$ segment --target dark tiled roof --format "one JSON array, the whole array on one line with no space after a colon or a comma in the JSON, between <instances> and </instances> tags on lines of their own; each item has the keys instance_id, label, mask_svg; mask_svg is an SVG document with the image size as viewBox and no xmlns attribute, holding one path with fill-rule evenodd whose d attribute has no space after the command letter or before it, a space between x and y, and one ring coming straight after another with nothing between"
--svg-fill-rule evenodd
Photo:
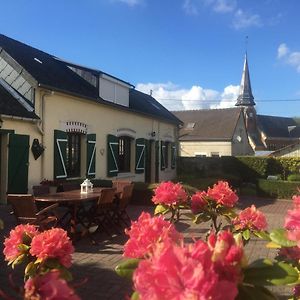
<instances>
[{"instance_id":1,"label":"dark tiled roof","mask_svg":"<svg viewBox=\"0 0 300 300\"><path fill-rule=\"evenodd\" d=\"M300 125L298 125L296 126L291 128L290 131L290 137L300 138Z\"/></svg>"},{"instance_id":2,"label":"dark tiled roof","mask_svg":"<svg viewBox=\"0 0 300 300\"><path fill-rule=\"evenodd\" d=\"M0 84L0 114L25 118L39 119L34 112L29 112L14 96L10 93Z\"/></svg>"},{"instance_id":3,"label":"dark tiled roof","mask_svg":"<svg viewBox=\"0 0 300 300\"><path fill-rule=\"evenodd\" d=\"M293 118L285 117L272 116L262 115L257 115L258 125L261 131L263 131L267 137L272 138L289 138L291 137L288 126L295 126L297 125L294 119Z\"/></svg>"},{"instance_id":4,"label":"dark tiled roof","mask_svg":"<svg viewBox=\"0 0 300 300\"><path fill-rule=\"evenodd\" d=\"M69 92L91 98L97 98L98 90L74 72L68 68L66 63L58 60L53 56L42 51L10 38L0 34L0 47L2 48L30 74L36 79L39 84L47 86L47 87Z\"/></svg>"},{"instance_id":5,"label":"dark tiled roof","mask_svg":"<svg viewBox=\"0 0 300 300\"><path fill-rule=\"evenodd\" d=\"M177 118L153 98L143 93L139 92L134 89L130 90L130 103L129 108L106 101L100 98L98 89L96 88L70 69L69 70L68 65L79 66L75 64L67 62L49 54L20 42L0 34L0 48L2 48L29 73L40 84L47 88L86 97L97 102L115 107L120 109L129 110L142 113L174 123L178 124L181 122ZM100 73L105 74L114 78L119 79L101 71L80 66L80 68L87 70L94 74ZM130 83L120 80L127 84L131 85Z\"/></svg>"},{"instance_id":6,"label":"dark tiled roof","mask_svg":"<svg viewBox=\"0 0 300 300\"><path fill-rule=\"evenodd\" d=\"M179 134L180 135L179 140L183 141L194 140L231 140L233 136L238 120L242 111L242 108L230 108L226 109L216 109L200 110L178 111L172 113L185 123ZM185 128L190 123L196 123L192 129Z\"/></svg>"},{"instance_id":7,"label":"dark tiled roof","mask_svg":"<svg viewBox=\"0 0 300 300\"><path fill-rule=\"evenodd\" d=\"M165 119L169 119L167 120L174 122L172 123L180 124L181 122L176 116L169 111L162 105L151 96L141 92L134 89L131 89L129 95L129 107L133 110L139 112L156 117L156 118Z\"/></svg>"}]
</instances>

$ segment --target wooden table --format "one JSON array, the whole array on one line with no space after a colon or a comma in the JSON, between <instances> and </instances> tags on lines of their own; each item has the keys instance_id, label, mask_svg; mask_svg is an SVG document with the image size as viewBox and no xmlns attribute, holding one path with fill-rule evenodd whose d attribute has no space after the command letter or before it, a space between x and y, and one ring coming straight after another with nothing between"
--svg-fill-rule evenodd
<instances>
[{"instance_id":1,"label":"wooden table","mask_svg":"<svg viewBox=\"0 0 300 300\"><path fill-rule=\"evenodd\" d=\"M35 201L45 203L45 202L50 203L56 203L60 205L68 208L70 216L70 233L73 237L77 232L78 219L77 216L78 209L84 202L93 201L97 201L101 194L101 191L108 188L94 188L92 192L87 193L83 193L79 190L75 190L63 192L52 194L41 195L35 197Z\"/></svg>"}]
</instances>

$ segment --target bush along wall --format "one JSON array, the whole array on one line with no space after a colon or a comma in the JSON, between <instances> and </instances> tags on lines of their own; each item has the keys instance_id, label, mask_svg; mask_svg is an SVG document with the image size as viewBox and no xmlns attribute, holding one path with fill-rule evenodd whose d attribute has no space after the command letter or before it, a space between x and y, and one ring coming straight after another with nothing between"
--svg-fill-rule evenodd
<instances>
[{"instance_id":1,"label":"bush along wall","mask_svg":"<svg viewBox=\"0 0 300 300\"><path fill-rule=\"evenodd\" d=\"M292 197L293 195L297 194L298 190L300 187L300 182L290 182L278 180L274 181L263 179L259 179L257 183L257 193L259 196L277 198L281 198L288 199Z\"/></svg>"}]
</instances>

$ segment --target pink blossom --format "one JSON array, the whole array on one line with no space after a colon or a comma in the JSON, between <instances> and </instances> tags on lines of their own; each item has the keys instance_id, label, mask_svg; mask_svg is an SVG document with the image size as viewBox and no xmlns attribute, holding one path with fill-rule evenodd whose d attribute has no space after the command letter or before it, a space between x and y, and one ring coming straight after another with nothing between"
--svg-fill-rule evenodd
<instances>
[{"instance_id":1,"label":"pink blossom","mask_svg":"<svg viewBox=\"0 0 300 300\"><path fill-rule=\"evenodd\" d=\"M287 230L288 231L287 234L289 239L293 241L297 241L298 242L298 246L300 246L300 209L296 209L298 208L292 210L288 210L285 220L285 222L284 226Z\"/></svg>"},{"instance_id":2,"label":"pink blossom","mask_svg":"<svg viewBox=\"0 0 300 300\"><path fill-rule=\"evenodd\" d=\"M293 203L295 208L298 209L300 208L300 195L295 195L292 197Z\"/></svg>"},{"instance_id":3,"label":"pink blossom","mask_svg":"<svg viewBox=\"0 0 300 300\"><path fill-rule=\"evenodd\" d=\"M24 287L25 289L25 294L24 299L27 300L80 300L80 298L75 294L74 290L70 288L65 280L60 278L60 272L57 270L53 270L45 274L27 280Z\"/></svg>"},{"instance_id":4,"label":"pink blossom","mask_svg":"<svg viewBox=\"0 0 300 300\"><path fill-rule=\"evenodd\" d=\"M299 262L300 260L300 248L296 246L292 247L286 247L280 248L279 253L280 256L283 256L290 260L294 260Z\"/></svg>"},{"instance_id":5,"label":"pink blossom","mask_svg":"<svg viewBox=\"0 0 300 300\"><path fill-rule=\"evenodd\" d=\"M265 215L254 206L256 205L252 205L252 206L247 208L240 212L236 218L232 221L234 225L237 230L244 229L248 229L252 230L257 231L265 230L267 226L267 223Z\"/></svg>"},{"instance_id":6,"label":"pink blossom","mask_svg":"<svg viewBox=\"0 0 300 300\"><path fill-rule=\"evenodd\" d=\"M177 183L176 184L170 181L166 182L163 182L159 185L157 187L154 191L154 195L152 199L152 200L155 204L174 205L183 203L187 201L187 194L181 184Z\"/></svg>"},{"instance_id":7,"label":"pink blossom","mask_svg":"<svg viewBox=\"0 0 300 300\"><path fill-rule=\"evenodd\" d=\"M5 239L4 244L4 248L3 252L5 256L5 260L9 261L14 259L18 257L23 252L17 247L21 244L23 244L30 245L31 239L38 234L38 232L37 228L33 225L26 224L24 225L23 224L16 226L12 231L11 229L10 233L9 237Z\"/></svg>"},{"instance_id":8,"label":"pink blossom","mask_svg":"<svg viewBox=\"0 0 300 300\"><path fill-rule=\"evenodd\" d=\"M215 262L215 267L222 278L229 280L239 281L241 276L241 267L243 264L245 257L244 252L243 245L241 241L239 242L235 240L232 233L228 231L221 231L218 235L212 234L208 237L208 245L212 252L212 261Z\"/></svg>"},{"instance_id":9,"label":"pink blossom","mask_svg":"<svg viewBox=\"0 0 300 300\"><path fill-rule=\"evenodd\" d=\"M124 246L124 256L134 258L141 258L152 252L156 245L166 239L170 239L171 241L176 242L181 241L183 238L181 234L177 232L173 224L169 222L164 220L162 216L155 217L151 217L150 213L142 212L138 220L132 222L130 230L125 229L125 233L130 237Z\"/></svg>"},{"instance_id":10,"label":"pink blossom","mask_svg":"<svg viewBox=\"0 0 300 300\"><path fill-rule=\"evenodd\" d=\"M204 241L199 241L186 247L166 242L163 247L156 249L151 259L142 260L133 275L134 286L139 295L141 300L168 300L172 299L176 300L195 299L203 300L207 299L224 300L234 300L238 292L236 283L231 280L225 280L221 278L214 268L214 264L211 259L211 251Z\"/></svg>"},{"instance_id":11,"label":"pink blossom","mask_svg":"<svg viewBox=\"0 0 300 300\"><path fill-rule=\"evenodd\" d=\"M238 197L235 193L229 186L228 182L222 181L218 181L218 183L214 184L213 188L209 188L207 194L207 195L218 203L227 207L233 207L236 203L238 201Z\"/></svg>"},{"instance_id":12,"label":"pink blossom","mask_svg":"<svg viewBox=\"0 0 300 300\"><path fill-rule=\"evenodd\" d=\"M206 196L207 198L207 193L204 191L198 191L198 192L194 194L191 198L191 209L194 214L196 214L200 212L207 206L207 202L205 199Z\"/></svg>"},{"instance_id":13,"label":"pink blossom","mask_svg":"<svg viewBox=\"0 0 300 300\"><path fill-rule=\"evenodd\" d=\"M43 232L35 236L32 241L30 252L31 255L35 256L39 259L43 261L49 258L57 258L61 264L66 267L70 267L72 258L71 255L74 251L74 248L67 234L63 229L59 228L53 228Z\"/></svg>"},{"instance_id":14,"label":"pink blossom","mask_svg":"<svg viewBox=\"0 0 300 300\"><path fill-rule=\"evenodd\" d=\"M293 293L294 297L293 299L299 299L300 295L300 285L296 285L293 289Z\"/></svg>"}]
</instances>

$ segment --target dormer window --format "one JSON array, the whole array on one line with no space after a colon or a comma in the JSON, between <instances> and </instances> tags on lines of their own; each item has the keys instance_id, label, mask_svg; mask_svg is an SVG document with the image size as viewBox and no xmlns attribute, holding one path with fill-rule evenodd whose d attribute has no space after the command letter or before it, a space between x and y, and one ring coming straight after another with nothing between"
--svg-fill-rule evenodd
<instances>
[{"instance_id":1,"label":"dormer window","mask_svg":"<svg viewBox=\"0 0 300 300\"><path fill-rule=\"evenodd\" d=\"M191 122L189 122L188 124L187 122L186 129L189 130L193 130L194 126L195 128L195 123Z\"/></svg>"}]
</instances>

